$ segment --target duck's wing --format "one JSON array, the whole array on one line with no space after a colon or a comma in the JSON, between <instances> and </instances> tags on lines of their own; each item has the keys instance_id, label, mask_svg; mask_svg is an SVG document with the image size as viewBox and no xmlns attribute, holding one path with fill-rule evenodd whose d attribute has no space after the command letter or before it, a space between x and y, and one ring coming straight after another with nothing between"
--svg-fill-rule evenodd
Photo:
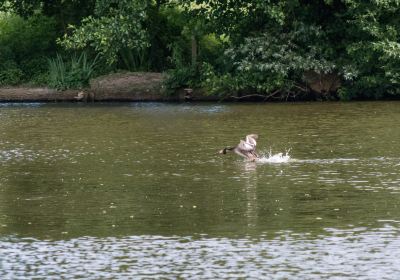
<instances>
[{"instance_id":1,"label":"duck's wing","mask_svg":"<svg viewBox=\"0 0 400 280\"><path fill-rule=\"evenodd\" d=\"M250 145L244 141L242 139L238 146L234 149L234 152L239 155L246 158L251 161L253 161L260 157L258 155L255 151L255 147L254 145Z\"/></svg>"},{"instance_id":2,"label":"duck's wing","mask_svg":"<svg viewBox=\"0 0 400 280\"><path fill-rule=\"evenodd\" d=\"M234 152L239 155L246 158L249 158L249 154L251 153L251 149L249 149L249 145L246 144L245 141L241 140L239 144L234 148Z\"/></svg>"},{"instance_id":3,"label":"duck's wing","mask_svg":"<svg viewBox=\"0 0 400 280\"><path fill-rule=\"evenodd\" d=\"M240 142L237 147L237 149L238 149L245 152L250 152L255 150L255 145L251 145L251 144L242 140L240 140Z\"/></svg>"}]
</instances>

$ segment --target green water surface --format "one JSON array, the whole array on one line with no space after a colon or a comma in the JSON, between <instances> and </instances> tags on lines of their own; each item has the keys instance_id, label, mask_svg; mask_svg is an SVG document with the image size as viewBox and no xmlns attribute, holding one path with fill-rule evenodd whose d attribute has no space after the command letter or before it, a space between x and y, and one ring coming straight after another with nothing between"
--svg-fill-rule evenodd
<instances>
[{"instance_id":1,"label":"green water surface","mask_svg":"<svg viewBox=\"0 0 400 280\"><path fill-rule=\"evenodd\" d=\"M96 104L0 104L0 250L4 256L0 262L1 279L57 278L124 279L160 278L209 279L233 278L264 279L306 278L310 279L335 278L369 279L379 277L394 279L400 275L400 143L400 102L367 102L361 103L241 104L165 104L152 103ZM215 154L222 147L236 144L248 133L259 133L258 152L264 156L290 150L290 161L282 163L249 163L233 154L225 155Z\"/></svg>"}]
</instances>

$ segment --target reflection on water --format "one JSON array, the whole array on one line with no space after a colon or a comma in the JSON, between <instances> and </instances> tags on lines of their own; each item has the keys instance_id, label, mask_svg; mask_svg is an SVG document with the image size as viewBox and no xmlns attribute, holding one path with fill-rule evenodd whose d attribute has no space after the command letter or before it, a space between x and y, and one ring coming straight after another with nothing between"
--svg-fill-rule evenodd
<instances>
[{"instance_id":1,"label":"reflection on water","mask_svg":"<svg viewBox=\"0 0 400 280\"><path fill-rule=\"evenodd\" d=\"M0 278L25 278L53 276L97 278L121 278L125 275L142 276L162 275L168 278L227 278L231 277L264 278L273 274L275 278L379 278L390 278L399 273L399 243L400 153L399 138L400 108L397 103L371 103L277 104L210 105L206 104L160 104L144 103L95 105L19 104L0 105L0 250L5 257L0 261ZM221 157L215 153L222 147L235 144L247 134L255 132L261 135L258 144L261 153L267 155L260 162L246 162L232 154Z\"/></svg>"},{"instance_id":2,"label":"reflection on water","mask_svg":"<svg viewBox=\"0 0 400 280\"><path fill-rule=\"evenodd\" d=\"M351 230L341 230L327 229L326 232L316 237L285 231L277 232L275 237L268 238L262 234L256 239L244 237L239 239L175 236L169 237L154 235L133 236L117 238L113 237L102 238L88 237L50 242L31 239L10 239L0 242L3 259L1 275L2 279L41 278L51 277L64 278L106 279L121 278L157 278L161 275L165 278L200 279L198 278L217 279L229 278L264 279L274 278L283 279L293 278L310 279L332 278L371 279L395 279L400 273L400 245L398 224L394 227L388 224L379 230L368 231L364 228L355 228Z\"/></svg>"}]
</instances>

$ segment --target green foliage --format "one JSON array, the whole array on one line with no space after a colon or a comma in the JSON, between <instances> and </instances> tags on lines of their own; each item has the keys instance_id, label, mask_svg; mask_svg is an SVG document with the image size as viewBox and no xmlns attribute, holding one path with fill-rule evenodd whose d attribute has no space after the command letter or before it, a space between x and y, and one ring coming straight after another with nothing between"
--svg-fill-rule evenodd
<instances>
[{"instance_id":1,"label":"green foliage","mask_svg":"<svg viewBox=\"0 0 400 280\"><path fill-rule=\"evenodd\" d=\"M224 53L227 46L226 42L223 41L223 38L217 36L213 33L208 34L198 37L198 60L204 63L208 63L217 67L221 66L224 62Z\"/></svg>"},{"instance_id":2,"label":"green foliage","mask_svg":"<svg viewBox=\"0 0 400 280\"><path fill-rule=\"evenodd\" d=\"M201 83L211 91L226 94L249 92L266 95L278 91L284 94L304 90L308 92L304 74L310 70L322 74L333 73L341 76L342 86L337 93L338 97L345 100L356 98L382 98L400 95L400 24L398 15L400 14L400 2L392 0L382 1L372 1L349 0L345 1L319 0L306 1L294 0L287 1L261 0L250 1L244 0L197 0L196 5L183 1L186 12L205 21L209 32L214 32L228 38L222 64L214 62L207 73L208 77Z\"/></svg>"},{"instance_id":3,"label":"green foliage","mask_svg":"<svg viewBox=\"0 0 400 280\"><path fill-rule=\"evenodd\" d=\"M215 76L214 68L211 64L211 62L217 63L218 59L220 59L223 53L223 49L221 43L212 35L207 35L200 38L199 47L199 59L204 62L194 65L191 64L190 50L187 46L189 39L185 37L179 39L169 45L171 53L169 61L175 67L167 72L167 78L165 82L165 86L171 94L172 93L181 88L189 87L194 88L204 87L211 91L211 85L207 84L207 79L210 79Z\"/></svg>"},{"instance_id":4,"label":"green foliage","mask_svg":"<svg viewBox=\"0 0 400 280\"><path fill-rule=\"evenodd\" d=\"M4 11L16 14L24 18L28 18L40 14L53 18L55 22L55 26L57 30L63 32L67 26L68 23L72 23L76 24L80 22L81 19L93 13L95 0L75 0L71 1L59 0L0 0L0 11Z\"/></svg>"},{"instance_id":5,"label":"green foliage","mask_svg":"<svg viewBox=\"0 0 400 280\"><path fill-rule=\"evenodd\" d=\"M69 35L65 34L64 38L59 42L68 49L83 49L90 47L105 58L108 64L115 64L118 60L118 54L127 49L139 53L149 46L148 35L143 26L146 18L146 0L136 1L124 0L120 1L112 0L114 1L96 0L95 15L84 18L81 25L79 27L72 25L69 27L73 34Z\"/></svg>"},{"instance_id":6,"label":"green foliage","mask_svg":"<svg viewBox=\"0 0 400 280\"><path fill-rule=\"evenodd\" d=\"M258 32L264 28L267 24L272 28L278 27L284 25L286 19L289 14L288 13L292 7L298 5L296 0L279 1L267 0L255 0L251 1L245 0L196 0L196 5L192 5L194 1L181 1L182 4L190 14L204 20L207 24L208 28L213 30L216 34L221 35L229 36L233 42L241 42L243 38Z\"/></svg>"},{"instance_id":7,"label":"green foliage","mask_svg":"<svg viewBox=\"0 0 400 280\"><path fill-rule=\"evenodd\" d=\"M349 65L356 69L354 79L346 86L346 93L349 97L364 98L382 98L400 95L400 22L398 16L400 12L400 2L388 0L386 1L370 1L366 2L358 1L348 1L348 20L349 24L348 29L351 35L351 40L346 49L346 53Z\"/></svg>"},{"instance_id":8,"label":"green foliage","mask_svg":"<svg viewBox=\"0 0 400 280\"><path fill-rule=\"evenodd\" d=\"M202 88L206 89L209 94L218 94L222 96L226 93L235 91L238 83L235 79L228 74L219 76L215 71L213 66L209 63L204 62L203 64L192 66L181 66L171 70L167 72L167 78L165 82L165 86L167 89L169 94L173 94L178 89L187 87L192 88Z\"/></svg>"},{"instance_id":9,"label":"green foliage","mask_svg":"<svg viewBox=\"0 0 400 280\"><path fill-rule=\"evenodd\" d=\"M171 70L167 72L167 78L164 83L167 89L169 94L172 94L177 90L181 88L190 87L195 87L198 82L198 78L197 75L198 71L193 67L187 66L189 67L181 67Z\"/></svg>"},{"instance_id":10,"label":"green foliage","mask_svg":"<svg viewBox=\"0 0 400 280\"><path fill-rule=\"evenodd\" d=\"M82 88L88 85L90 79L93 76L96 65L96 57L93 61L89 61L85 52L84 52L79 56L73 55L69 61L65 62L63 58L58 54L57 54L56 58L49 60L49 86L61 90L75 88Z\"/></svg>"},{"instance_id":11,"label":"green foliage","mask_svg":"<svg viewBox=\"0 0 400 280\"><path fill-rule=\"evenodd\" d=\"M37 77L44 76L47 71L46 62L46 56L54 52L55 46L55 39L56 35L53 18L37 15L24 19L15 15L2 13L0 16L0 55L1 85L13 85L34 80L43 82L43 78L37 80Z\"/></svg>"},{"instance_id":12,"label":"green foliage","mask_svg":"<svg viewBox=\"0 0 400 280\"><path fill-rule=\"evenodd\" d=\"M300 47L303 42L299 39L305 34L300 34L302 32L294 32L277 34L265 33L258 37L246 38L243 43L237 47L231 48L226 51L226 56L230 58L233 66L233 76L240 76L238 90L252 90L258 93L267 93L272 91L285 89L286 91L291 90L296 81L300 81L302 75L305 71L312 70L321 73L333 72L335 66L334 64L320 57L321 50L316 45L312 45ZM311 34L315 34L319 31L311 28L308 32ZM312 36L304 36L309 39ZM312 40L305 40L310 42Z\"/></svg>"},{"instance_id":13,"label":"green foliage","mask_svg":"<svg viewBox=\"0 0 400 280\"><path fill-rule=\"evenodd\" d=\"M36 57L29 58L21 61L19 65L20 68L23 69L24 75L24 80L36 85L42 85L46 84L47 80L48 68L48 59L44 56L34 56Z\"/></svg>"},{"instance_id":14,"label":"green foliage","mask_svg":"<svg viewBox=\"0 0 400 280\"><path fill-rule=\"evenodd\" d=\"M4 14L0 18L0 46L11 49L17 62L21 61L29 57L35 57L38 53L41 55L54 48L55 44L54 40L56 36L54 25L54 19L40 15L36 15L27 19L24 19L18 16L8 14Z\"/></svg>"},{"instance_id":15,"label":"green foliage","mask_svg":"<svg viewBox=\"0 0 400 280\"><path fill-rule=\"evenodd\" d=\"M208 63L203 63L201 66L201 74L202 80L201 78L200 86L206 89L208 94L217 95L223 97L227 95L236 93L240 91L245 81L243 81L241 76L234 76L230 73L217 73L212 65Z\"/></svg>"},{"instance_id":16,"label":"green foliage","mask_svg":"<svg viewBox=\"0 0 400 280\"><path fill-rule=\"evenodd\" d=\"M1 62L0 69L0 84L1 86L8 85L16 85L20 83L22 79L23 75L23 73L22 72L14 62L9 60L2 63Z\"/></svg>"},{"instance_id":17,"label":"green foliage","mask_svg":"<svg viewBox=\"0 0 400 280\"><path fill-rule=\"evenodd\" d=\"M188 38L184 33L185 26L187 25L187 19L185 14L183 14L179 8L173 5L156 6L148 5L147 12L148 15L145 26L148 33L150 46L147 50L148 65L150 69L157 71L162 71L171 67L173 63L171 57L173 52L178 53L172 49L179 49L179 51L189 57Z\"/></svg>"},{"instance_id":18,"label":"green foliage","mask_svg":"<svg viewBox=\"0 0 400 280\"><path fill-rule=\"evenodd\" d=\"M43 83L47 80L46 60L58 51L55 38L61 34L65 35L57 41L68 51L83 51L89 54L98 54L97 69L103 73L120 69L135 71L163 71L170 68L166 84L172 91L184 87L201 87L212 93L223 95L256 93L267 96L277 92L284 96L301 92L310 96L313 88L306 73L315 73L316 77L340 76L340 89L335 88L323 96L343 99L382 98L400 97L400 2L396 0L345 0L289 0L285 1L267 0L198 0L194 1L172 0L92 0L88 1L40 0L0 0L0 9L9 12L0 14L0 84ZM81 87L87 83L87 71L82 63L92 64L82 57L74 57L68 62L57 57L51 61L50 84L58 88Z\"/></svg>"}]
</instances>

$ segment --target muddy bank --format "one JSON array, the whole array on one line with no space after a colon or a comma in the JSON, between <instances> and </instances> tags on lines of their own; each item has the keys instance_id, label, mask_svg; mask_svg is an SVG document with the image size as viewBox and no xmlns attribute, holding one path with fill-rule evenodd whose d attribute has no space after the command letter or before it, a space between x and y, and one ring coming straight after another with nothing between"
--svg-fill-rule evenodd
<instances>
[{"instance_id":1,"label":"muddy bank","mask_svg":"<svg viewBox=\"0 0 400 280\"><path fill-rule=\"evenodd\" d=\"M98 102L117 101L127 101L131 102L148 101L185 101L189 100L200 101L215 101L219 99L216 96L212 97L204 95L201 91L186 91L182 90L173 95L167 94L163 84L165 76L161 73L147 73L117 73L99 77L91 80L89 88L78 90L70 90L60 91L44 87L38 87L34 88L26 87L4 87L0 88L0 102L75 102L80 101L85 102L100 101Z\"/></svg>"},{"instance_id":2,"label":"muddy bank","mask_svg":"<svg viewBox=\"0 0 400 280\"><path fill-rule=\"evenodd\" d=\"M58 91L53 89L45 88L15 87L2 87L0 90L0 102L56 102L77 101L74 97L78 95L79 90Z\"/></svg>"},{"instance_id":3,"label":"muddy bank","mask_svg":"<svg viewBox=\"0 0 400 280\"><path fill-rule=\"evenodd\" d=\"M163 86L164 75L160 73L118 73L99 77L90 81L90 90L93 95L94 100L99 101L162 101L168 99L168 97L165 93Z\"/></svg>"}]
</instances>

